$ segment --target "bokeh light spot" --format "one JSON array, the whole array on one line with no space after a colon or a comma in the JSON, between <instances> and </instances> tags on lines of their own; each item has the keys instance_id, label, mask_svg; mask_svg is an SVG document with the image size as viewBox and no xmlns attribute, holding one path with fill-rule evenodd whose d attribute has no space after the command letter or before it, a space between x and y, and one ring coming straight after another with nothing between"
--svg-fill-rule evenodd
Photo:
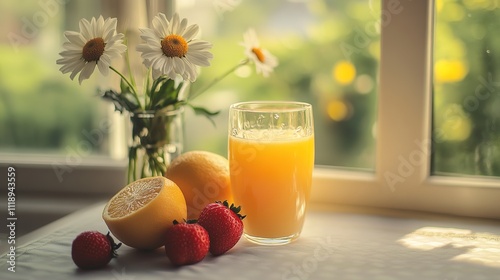
<instances>
[{"instance_id":1,"label":"bokeh light spot","mask_svg":"<svg viewBox=\"0 0 500 280\"><path fill-rule=\"evenodd\" d=\"M441 59L436 62L434 66L434 70L435 78L436 82L448 83L461 81L467 73L467 68L465 64L462 60L457 59L451 60Z\"/></svg>"},{"instance_id":2,"label":"bokeh light spot","mask_svg":"<svg viewBox=\"0 0 500 280\"><path fill-rule=\"evenodd\" d=\"M356 76L356 68L351 62L343 60L338 62L334 65L333 72L333 76L335 81L342 85L346 85L351 84Z\"/></svg>"},{"instance_id":3,"label":"bokeh light spot","mask_svg":"<svg viewBox=\"0 0 500 280\"><path fill-rule=\"evenodd\" d=\"M349 111L347 106L343 101L339 100L333 100L335 101L330 101L327 106L327 112L329 117L333 120L339 122L347 118Z\"/></svg>"}]
</instances>

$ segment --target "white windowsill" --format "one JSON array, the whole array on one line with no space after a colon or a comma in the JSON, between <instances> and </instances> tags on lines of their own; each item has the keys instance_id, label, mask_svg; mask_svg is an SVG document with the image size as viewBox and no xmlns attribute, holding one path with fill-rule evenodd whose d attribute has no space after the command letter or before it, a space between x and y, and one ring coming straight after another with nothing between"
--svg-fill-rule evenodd
<instances>
[{"instance_id":1,"label":"white windowsill","mask_svg":"<svg viewBox=\"0 0 500 280\"><path fill-rule=\"evenodd\" d=\"M108 231L100 216L104 204L100 203L55 222L19 240L17 263L22 264L16 273L21 276L37 276L55 279L88 278L101 277L105 279L117 274L133 278L142 278L155 275L162 279L169 276L181 279L207 278L218 279L224 275L233 275L235 279L307 279L329 279L333 276L342 279L491 279L500 274L500 259L497 253L500 247L500 229L496 221L481 219L471 219L403 211L392 211L368 208L344 207L317 204L309 209L302 236L294 243L284 246L267 247L255 245L243 239L231 250L221 257L208 256L200 264L173 269L162 250L151 252L139 252L124 245L120 248L118 259L111 262L106 269L94 271L87 275L81 274L63 251L67 251L76 234L90 228L103 232ZM56 260L60 262L58 266L49 265ZM0 267L6 270L7 263L3 263Z\"/></svg>"}]
</instances>

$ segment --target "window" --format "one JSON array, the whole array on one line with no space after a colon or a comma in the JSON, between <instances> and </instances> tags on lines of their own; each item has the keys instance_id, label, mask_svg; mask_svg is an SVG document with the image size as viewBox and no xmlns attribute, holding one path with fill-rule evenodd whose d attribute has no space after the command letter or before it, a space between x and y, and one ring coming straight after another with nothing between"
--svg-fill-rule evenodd
<instances>
[{"instance_id":1,"label":"window","mask_svg":"<svg viewBox=\"0 0 500 280\"><path fill-rule=\"evenodd\" d=\"M227 1L240 4L234 11L220 14L215 10L205 23L207 11L213 7L194 1L177 1L177 8L202 26L203 38L214 43L215 58L208 72L205 68L198 82L202 84L234 64L234 60L225 57L239 59L241 52L237 44L247 27L253 26L261 37L261 42L281 59L276 79L265 80L246 69L223 81L196 101L210 106L215 110L226 108L232 103L249 99L294 99L314 103L317 115L316 131L326 136L316 137L325 143L318 143L313 198L317 202L336 203L439 212L480 217L500 217L498 198L500 194L500 180L496 177L467 177L441 176L443 172L456 172L439 167L449 148L432 139L434 126L438 128L440 109L435 108L437 115L432 116L434 102L432 93L435 89L435 99L439 94L433 84L433 31L440 32L433 24L434 7L432 1L390 0L337 1L323 0L266 2L257 4L252 1ZM203 148L226 154L227 130L227 116L223 110L214 129L206 119L186 115L187 138L196 138L201 141L187 143L187 149ZM115 162L98 161L75 167L75 172L88 168L93 176L82 176L87 183L89 177L101 177L109 171L103 170L97 175L95 166L108 166L118 168ZM290 14L298 22L290 29L290 21L282 27L275 18L287 18ZM269 38L275 35L276 30L289 30L282 38L287 40L273 43ZM65 183L79 181L71 173ZM308 62L319 57L325 61ZM222 41L212 40L211 36L222 38ZM50 166L44 174L53 173ZM459 85L446 85L455 90ZM240 22L233 27L226 23ZM245 6L243 13L235 11ZM98 13L93 10L89 16L94 16ZM307 35L312 26L315 32ZM284 44L290 47L286 50L282 49ZM437 50L434 58L440 59ZM99 103L92 97L92 104ZM441 42L436 38L436 47ZM101 188L111 184L100 184ZM350 148L341 145L352 144ZM68 80L61 77L57 81ZM93 129L95 124L86 127Z\"/></svg>"},{"instance_id":2,"label":"window","mask_svg":"<svg viewBox=\"0 0 500 280\"><path fill-rule=\"evenodd\" d=\"M103 126L102 122L106 117L106 107L95 100L96 79L91 80L81 86L63 77L55 63L62 40L62 30L77 28L78 22L65 23L65 18L77 18L87 15L97 8L96 1L89 1L85 6L72 2L64 6L56 1L42 1L22 4L18 2L4 1L1 5L2 14L1 21L6 39L0 43L0 83L2 90L0 108L0 153L38 153L63 155L80 148L84 140L98 128ZM102 138L97 141L86 141L85 152L89 154L109 154L108 135L107 129L101 129Z\"/></svg>"},{"instance_id":3,"label":"window","mask_svg":"<svg viewBox=\"0 0 500 280\"><path fill-rule=\"evenodd\" d=\"M209 68L202 68L200 77L192 87L195 91L201 85L206 84L244 58L243 49L239 44L248 28L254 28L262 45L280 60L280 64L269 78L257 74L251 65L240 69L202 95L195 103L208 104L212 110L222 110L220 116L216 118L215 129L207 120L187 115L187 149L206 149L227 155L227 111L231 103L250 100L297 100L311 103L314 107L316 148L324 152L316 153L316 164L367 170L373 170L375 162L375 140L374 129L376 121L377 82L380 53L380 31L378 27L380 9L375 5L369 9L365 8L371 1L303 1L200 1L177 1L180 14L199 24L202 32L202 38L213 43L214 60ZM223 5L224 2L236 4L233 6Z\"/></svg>"},{"instance_id":4,"label":"window","mask_svg":"<svg viewBox=\"0 0 500 280\"><path fill-rule=\"evenodd\" d=\"M364 104L375 115L370 120L353 127L349 122L348 129L362 129L364 137L346 137L346 141L364 139L365 153L373 144L373 153L366 158L350 155L352 160L365 161L364 164L339 162L333 159L337 154L337 142L318 136L317 151L331 161L325 162L318 158L315 176L315 199L321 201L419 210L485 217L499 217L500 213L496 206L496 198L500 193L500 181L495 178L461 178L436 176L443 174L432 170L433 163L437 168L439 159L443 159L440 143L433 138L433 119L437 121L438 115L432 117L433 91L437 92L439 85L433 84L433 33L441 31L433 23L434 8L431 1L405 1L401 0L373 1L317 1L282 1L283 5L308 5L300 11L321 7L319 15L328 15L323 19L324 40L333 45L338 44L355 55L348 61L355 65L356 70L372 63L372 71L367 75L376 83L370 96L375 97ZM241 89L236 95L223 91L215 99L229 104L244 96ZM311 81L327 71L314 63L315 67L306 69ZM326 103L311 90L313 97L301 100L313 103L317 111L321 111L321 105ZM326 125L316 119L316 131L328 130L332 133L346 132ZM225 143L225 126L226 116L222 116L222 129L218 128L219 143ZM363 167L374 172L360 172L355 169L339 169L338 166ZM350 21L346 18L353 14L364 14L365 18ZM195 145L210 145L212 138L208 136ZM252 12L251 4L244 9L249 14L262 16L263 12ZM252 99L262 97L262 89L258 87ZM302 95L288 95L276 97L301 99ZM356 61L359 56L368 56L373 60ZM234 10L224 15L224 20L238 12ZM307 16L291 16L307 22ZM382 28L381 44L376 30ZM327 84L335 84L336 80L321 80ZM325 61L330 67L335 58L330 58ZM450 168L456 161L440 165ZM343 22L342 28L336 28L337 20ZM209 135L210 127L206 126L204 135ZM290 75L287 69L280 68L286 75ZM293 84L285 76L279 78ZM441 48L450 49L445 43ZM441 43L440 39L436 39L436 45ZM279 5L274 2L271 7ZM241 5L249 4L242 1ZM193 6L195 10L200 6Z\"/></svg>"},{"instance_id":5,"label":"window","mask_svg":"<svg viewBox=\"0 0 500 280\"><path fill-rule=\"evenodd\" d=\"M47 0L29 2L3 1L0 5L0 25L5 35L0 43L0 132L0 166L13 165L23 170L19 172L19 192L74 192L90 194L102 191L105 185L120 186L126 179L115 174L126 164L114 159L125 156L125 140L115 137L121 126L120 118L112 113L111 105L99 100L96 89L103 80L95 75L81 85L59 72L56 62L63 40L63 31L68 30L78 30L78 18L96 16L101 13L101 0L93 0L84 2ZM114 177L92 176L88 174L103 174L103 170ZM81 178L93 178L90 181Z\"/></svg>"},{"instance_id":6,"label":"window","mask_svg":"<svg viewBox=\"0 0 500 280\"><path fill-rule=\"evenodd\" d=\"M500 176L500 75L499 71L500 65L497 56L500 51L500 41L495 37L500 26L498 1L438 1L436 7L436 17L434 53L434 95L433 99L434 109L434 143L433 172L438 175L453 174L492 176Z\"/></svg>"},{"instance_id":7,"label":"window","mask_svg":"<svg viewBox=\"0 0 500 280\"><path fill-rule=\"evenodd\" d=\"M382 2L382 13L389 15L391 10L399 12L383 17L382 22L380 79L378 103L376 169L374 176L358 173L336 172L325 169L318 169L315 177L316 199L325 201L342 203L428 211L480 217L500 217L500 210L497 206L500 193L500 181L496 178L466 178L431 176L432 134L431 102L432 83L431 70L433 19L434 8L431 1L408 1L386 0Z\"/></svg>"}]
</instances>

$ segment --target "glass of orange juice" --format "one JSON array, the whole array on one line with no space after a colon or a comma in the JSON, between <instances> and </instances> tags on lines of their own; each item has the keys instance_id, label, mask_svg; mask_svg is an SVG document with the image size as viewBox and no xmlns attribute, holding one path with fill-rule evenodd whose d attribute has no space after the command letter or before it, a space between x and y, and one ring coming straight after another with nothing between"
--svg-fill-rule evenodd
<instances>
[{"instance_id":1,"label":"glass of orange juice","mask_svg":"<svg viewBox=\"0 0 500 280\"><path fill-rule=\"evenodd\" d=\"M244 220L244 236L249 240L255 243L269 245L286 244L298 238L302 229L312 184L312 174L314 166L314 133L312 113L312 106L306 103L294 102L255 101L238 103L230 106L229 115L229 143L228 147L231 183L235 204L242 206L242 213L247 216Z\"/></svg>"}]
</instances>

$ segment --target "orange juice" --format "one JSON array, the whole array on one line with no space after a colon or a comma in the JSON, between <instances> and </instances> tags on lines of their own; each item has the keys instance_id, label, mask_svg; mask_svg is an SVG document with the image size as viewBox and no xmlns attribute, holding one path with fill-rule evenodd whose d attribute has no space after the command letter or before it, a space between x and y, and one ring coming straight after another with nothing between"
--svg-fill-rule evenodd
<instances>
[{"instance_id":1,"label":"orange juice","mask_svg":"<svg viewBox=\"0 0 500 280\"><path fill-rule=\"evenodd\" d=\"M314 135L299 137L272 137L268 140L260 140L243 139L232 136L229 137L229 154L231 185L236 205L241 205L242 213L247 217L243 220L245 234L253 237L268 238L298 237L302 228L307 204L309 199L312 181L312 173L314 165Z\"/></svg>"}]
</instances>

